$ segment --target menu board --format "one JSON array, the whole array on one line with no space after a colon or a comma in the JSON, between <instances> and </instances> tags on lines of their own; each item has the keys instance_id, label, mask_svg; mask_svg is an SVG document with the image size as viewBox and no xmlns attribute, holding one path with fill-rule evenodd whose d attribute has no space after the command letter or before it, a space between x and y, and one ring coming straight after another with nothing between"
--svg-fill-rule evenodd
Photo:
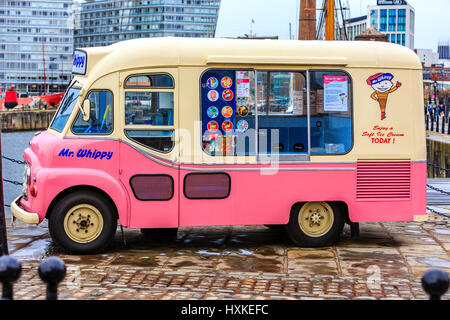
<instances>
[{"instance_id":1,"label":"menu board","mask_svg":"<svg viewBox=\"0 0 450 320\"><path fill-rule=\"evenodd\" d=\"M324 110L325 112L329 111L344 112L348 111L348 76L324 76Z\"/></svg>"},{"instance_id":2,"label":"menu board","mask_svg":"<svg viewBox=\"0 0 450 320\"><path fill-rule=\"evenodd\" d=\"M235 119L236 92L235 77L235 71L229 70L215 70L205 72L202 77L201 82L202 116L202 127L203 141L209 152L213 154L220 153L228 153L232 152L232 137L236 126Z\"/></svg>"}]
</instances>

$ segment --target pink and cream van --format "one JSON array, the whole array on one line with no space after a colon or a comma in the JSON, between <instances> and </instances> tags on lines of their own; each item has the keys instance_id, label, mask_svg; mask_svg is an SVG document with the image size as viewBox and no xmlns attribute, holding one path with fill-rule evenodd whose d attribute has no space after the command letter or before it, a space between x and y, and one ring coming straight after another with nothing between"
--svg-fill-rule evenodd
<instances>
[{"instance_id":1,"label":"pink and cream van","mask_svg":"<svg viewBox=\"0 0 450 320\"><path fill-rule=\"evenodd\" d=\"M69 252L92 252L104 249L115 235L118 221L124 228L139 228L146 234L175 235L178 227L225 225L265 225L282 229L299 246L327 246L337 240L346 222L356 234L359 222L396 221L420 221L426 219L426 161L425 128L423 118L422 65L414 52L398 45L374 42L294 41L154 38L125 41L110 46L75 50L73 65L73 78L48 130L36 135L23 155L26 162L23 193L11 205L14 217L31 224L38 224L48 218L49 231L54 241Z\"/></svg>"}]
</instances>

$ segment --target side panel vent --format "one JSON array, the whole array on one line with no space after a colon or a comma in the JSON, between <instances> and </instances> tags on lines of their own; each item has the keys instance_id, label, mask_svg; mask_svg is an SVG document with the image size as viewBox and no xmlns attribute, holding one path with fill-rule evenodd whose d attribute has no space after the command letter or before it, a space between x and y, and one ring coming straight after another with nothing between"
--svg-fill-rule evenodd
<instances>
[{"instance_id":1,"label":"side panel vent","mask_svg":"<svg viewBox=\"0 0 450 320\"><path fill-rule=\"evenodd\" d=\"M410 199L411 179L411 162L357 162L357 187L356 198L359 200L378 200L382 199L386 200L405 199Z\"/></svg>"}]
</instances>

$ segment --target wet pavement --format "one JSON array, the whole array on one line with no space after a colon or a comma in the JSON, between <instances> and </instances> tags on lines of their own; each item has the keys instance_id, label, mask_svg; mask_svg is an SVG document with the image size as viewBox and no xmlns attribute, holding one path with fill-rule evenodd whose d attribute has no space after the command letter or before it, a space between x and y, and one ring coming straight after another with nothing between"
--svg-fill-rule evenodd
<instances>
[{"instance_id":1,"label":"wet pavement","mask_svg":"<svg viewBox=\"0 0 450 320\"><path fill-rule=\"evenodd\" d=\"M67 255L54 245L48 235L46 223L33 227L17 222L14 227L8 226L9 249L11 254L21 260L24 272L15 287L15 299L44 299L45 288L37 273L38 264L45 256L57 256L63 259L68 269L67 275L59 290L61 299L428 299L421 286L420 279L424 272L431 268L439 268L450 274L450 223L447 217L431 213L429 222L415 223L411 222L365 223L360 225L360 238L351 238L349 226L345 227L340 241L335 246L311 249L298 248L289 241L283 232L275 231L262 226L180 228L176 240L161 242L147 239L137 230L125 230L125 245L119 228L112 246L104 253L92 255ZM450 299L450 292L443 298Z\"/></svg>"}]
</instances>

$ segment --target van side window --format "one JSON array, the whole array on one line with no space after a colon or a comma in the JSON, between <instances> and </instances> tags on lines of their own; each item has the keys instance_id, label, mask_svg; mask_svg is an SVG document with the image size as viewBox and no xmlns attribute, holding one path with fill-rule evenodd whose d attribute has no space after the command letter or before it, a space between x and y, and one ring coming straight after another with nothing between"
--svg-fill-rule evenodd
<instances>
[{"instance_id":1,"label":"van side window","mask_svg":"<svg viewBox=\"0 0 450 320\"><path fill-rule=\"evenodd\" d=\"M173 80L171 76L166 74L156 74L154 75L134 75L127 78L125 82L125 88L174 88Z\"/></svg>"},{"instance_id":2,"label":"van side window","mask_svg":"<svg viewBox=\"0 0 450 320\"><path fill-rule=\"evenodd\" d=\"M312 71L310 74L310 116L311 138L311 154L343 154L349 152L352 147L353 143L352 112L352 85L350 76L344 72L336 71Z\"/></svg>"},{"instance_id":3,"label":"van side window","mask_svg":"<svg viewBox=\"0 0 450 320\"><path fill-rule=\"evenodd\" d=\"M271 154L275 153L286 154L308 154L307 114L306 91L306 78L304 74L300 72L257 72L257 73L258 97L258 134L259 138L258 149L258 154Z\"/></svg>"},{"instance_id":4,"label":"van side window","mask_svg":"<svg viewBox=\"0 0 450 320\"><path fill-rule=\"evenodd\" d=\"M202 146L204 151L209 154L214 156L221 155L254 155L256 148L256 140L255 128L256 123L255 110L255 72L244 70L213 70L215 69L204 72L201 78L201 108L202 130Z\"/></svg>"},{"instance_id":5,"label":"van side window","mask_svg":"<svg viewBox=\"0 0 450 320\"><path fill-rule=\"evenodd\" d=\"M81 112L79 112L75 121L72 127L73 134L99 134L103 135L112 133L113 129L113 96L111 92L106 90L94 90L88 94L87 98L90 102L90 118L87 122L83 120L83 116Z\"/></svg>"},{"instance_id":6,"label":"van side window","mask_svg":"<svg viewBox=\"0 0 450 320\"><path fill-rule=\"evenodd\" d=\"M162 74L148 75L144 74L129 76L125 82L125 91L124 95L125 103L125 134L129 139L147 147L162 152L167 153L171 151L174 145L174 94L173 90L174 86L173 79L170 75Z\"/></svg>"},{"instance_id":7,"label":"van side window","mask_svg":"<svg viewBox=\"0 0 450 320\"><path fill-rule=\"evenodd\" d=\"M200 80L201 99L202 143L203 150L211 156L244 155L258 155L261 160L279 155L281 160L308 160L310 154L346 154L353 146L352 109L352 85L350 76L344 72L336 70L304 71L255 71L210 69L204 72ZM308 88L307 77L309 73L310 117L308 122Z\"/></svg>"},{"instance_id":8,"label":"van side window","mask_svg":"<svg viewBox=\"0 0 450 320\"><path fill-rule=\"evenodd\" d=\"M174 110L174 97L173 92L137 92L127 91L125 94L125 125L142 125L165 126L173 126L174 122L173 112Z\"/></svg>"}]
</instances>

